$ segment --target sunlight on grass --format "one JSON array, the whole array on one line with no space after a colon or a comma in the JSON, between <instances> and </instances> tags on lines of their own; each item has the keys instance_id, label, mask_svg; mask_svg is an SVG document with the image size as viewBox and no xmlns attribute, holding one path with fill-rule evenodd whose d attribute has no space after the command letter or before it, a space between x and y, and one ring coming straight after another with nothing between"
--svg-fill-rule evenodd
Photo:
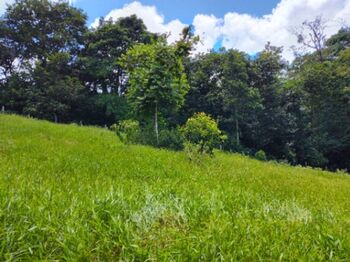
<instances>
[{"instance_id":1,"label":"sunlight on grass","mask_svg":"<svg viewBox=\"0 0 350 262\"><path fill-rule=\"evenodd\" d=\"M16 116L0 115L0 260L102 260L192 260L196 261L281 259L286 260L350 260L350 176L254 160L244 156L217 152L215 158L209 158L202 164L196 165L188 161L184 153L159 150L148 147L121 144L113 133L103 129L70 125L58 125Z\"/></svg>"}]
</instances>

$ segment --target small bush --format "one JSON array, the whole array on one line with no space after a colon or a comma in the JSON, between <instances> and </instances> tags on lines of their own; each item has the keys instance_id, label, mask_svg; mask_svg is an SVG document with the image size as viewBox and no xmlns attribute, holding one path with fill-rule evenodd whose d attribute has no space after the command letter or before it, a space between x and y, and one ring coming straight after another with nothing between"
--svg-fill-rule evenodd
<instances>
[{"instance_id":1,"label":"small bush","mask_svg":"<svg viewBox=\"0 0 350 262\"><path fill-rule=\"evenodd\" d=\"M159 140L159 146L161 147L170 149L175 150L182 150L184 147L184 141L182 136L179 130L178 129L174 129L168 130L165 129L160 131Z\"/></svg>"},{"instance_id":2,"label":"small bush","mask_svg":"<svg viewBox=\"0 0 350 262\"><path fill-rule=\"evenodd\" d=\"M124 120L119 122L119 124L115 124L111 126L111 130L115 131L118 136L123 143L130 144L134 144L139 142L140 140L140 132L141 134L139 122L135 120Z\"/></svg>"},{"instance_id":3,"label":"small bush","mask_svg":"<svg viewBox=\"0 0 350 262\"><path fill-rule=\"evenodd\" d=\"M219 129L216 122L209 116L204 113L197 113L192 117L188 119L186 123L181 129L182 134L187 142L198 146L198 153L204 153L213 154L213 149L219 145L222 141L226 139L226 136L223 136L221 131Z\"/></svg>"},{"instance_id":4,"label":"small bush","mask_svg":"<svg viewBox=\"0 0 350 262\"><path fill-rule=\"evenodd\" d=\"M254 156L255 156L255 158L259 160L265 161L267 160L266 153L262 150L260 150L256 152Z\"/></svg>"},{"instance_id":5,"label":"small bush","mask_svg":"<svg viewBox=\"0 0 350 262\"><path fill-rule=\"evenodd\" d=\"M200 145L196 144L188 143L190 142L185 142L184 145L184 151L188 159L195 164L200 165L207 161L209 156L210 155L203 154L200 149Z\"/></svg>"}]
</instances>

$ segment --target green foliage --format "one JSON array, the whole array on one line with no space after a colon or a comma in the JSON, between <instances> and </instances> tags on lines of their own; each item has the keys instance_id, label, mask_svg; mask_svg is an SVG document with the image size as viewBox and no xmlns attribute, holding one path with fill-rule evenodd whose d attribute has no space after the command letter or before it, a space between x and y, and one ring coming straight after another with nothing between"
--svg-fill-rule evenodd
<instances>
[{"instance_id":1,"label":"green foliage","mask_svg":"<svg viewBox=\"0 0 350 262\"><path fill-rule=\"evenodd\" d=\"M256 152L254 156L255 156L255 158L259 160L266 161L267 159L266 153L262 150L260 150Z\"/></svg>"},{"instance_id":2,"label":"green foliage","mask_svg":"<svg viewBox=\"0 0 350 262\"><path fill-rule=\"evenodd\" d=\"M222 149L251 155L261 149L270 157L279 161L284 160L294 164L310 165L332 170L341 169L350 170L350 106L350 30L345 26L329 39L325 38L324 23L320 17L303 23L298 36L298 42L308 46L315 52L298 56L290 66L282 59L283 48L267 44L264 49L253 57L238 50L220 50L189 57L199 40L194 34L192 26L185 27L178 41L170 45L166 42L166 35L159 35L148 32L142 20L133 15L114 21L101 19L97 28L86 28L86 14L64 1L36 0L18 0L9 6L0 20L0 109L4 106L6 111L61 122L73 122L82 124L107 126L129 118L139 119L142 132L139 143L176 149L182 148L182 142L176 131L164 129L181 125L196 112L206 112L215 118L219 127L228 137Z\"/></svg>"},{"instance_id":3,"label":"green foliage","mask_svg":"<svg viewBox=\"0 0 350 262\"><path fill-rule=\"evenodd\" d=\"M134 46L121 58L119 62L128 74L129 88L127 95L129 101L139 115L143 115L147 117L154 116L154 127L157 140L157 144L159 144L158 118L159 112L171 112L181 107L184 101L184 97L189 88L183 66L181 57L177 56L175 48L167 45L164 41L161 40L149 45L139 44Z\"/></svg>"},{"instance_id":4,"label":"green foliage","mask_svg":"<svg viewBox=\"0 0 350 262\"><path fill-rule=\"evenodd\" d=\"M92 125L109 126L122 120L124 120L132 117L132 110L125 96L120 96L117 94L90 94L87 98L80 102L75 117L77 120L82 121L86 124Z\"/></svg>"},{"instance_id":5,"label":"green foliage","mask_svg":"<svg viewBox=\"0 0 350 262\"><path fill-rule=\"evenodd\" d=\"M155 36L147 31L143 21L134 15L133 16L118 19L116 22L101 20L99 25L96 29L88 31L85 35L85 47L82 51L79 57L79 62L84 69L81 76L95 92L100 91L104 93L116 93L123 94L126 90L126 82L122 80L125 76L125 73L118 63L118 59L124 54L125 54L130 47L136 43L149 43Z\"/></svg>"},{"instance_id":6,"label":"green foliage","mask_svg":"<svg viewBox=\"0 0 350 262\"><path fill-rule=\"evenodd\" d=\"M181 133L179 129L175 128L177 129L163 129L160 131L159 138L159 147L168 148L168 149L177 150L182 150L184 147L184 141Z\"/></svg>"},{"instance_id":7,"label":"green foliage","mask_svg":"<svg viewBox=\"0 0 350 262\"><path fill-rule=\"evenodd\" d=\"M283 260L290 261L350 261L349 215L350 177L341 173L337 174L309 168L293 167L276 163L258 161L236 154L217 153L215 158L206 157L199 165L188 161L185 153L161 150L143 146L127 146L119 142L114 132L99 128L70 125L57 125L44 121L39 121L4 114L0 118L0 261L27 261L144 261L148 260L165 261L258 261L262 260L273 261Z\"/></svg>"},{"instance_id":8,"label":"green foliage","mask_svg":"<svg viewBox=\"0 0 350 262\"><path fill-rule=\"evenodd\" d=\"M335 56L338 56L340 52L350 47L350 27L343 27L334 35L329 38L326 43L327 47L326 52L327 50L328 55L332 58Z\"/></svg>"},{"instance_id":9,"label":"green foliage","mask_svg":"<svg viewBox=\"0 0 350 262\"><path fill-rule=\"evenodd\" d=\"M122 142L128 144L134 144L140 142L140 136L141 132L139 123L138 121L129 119L130 120L125 120L121 121L117 124L115 124L111 126L111 130L116 132L116 133Z\"/></svg>"},{"instance_id":10,"label":"green foliage","mask_svg":"<svg viewBox=\"0 0 350 262\"><path fill-rule=\"evenodd\" d=\"M68 2L62 1L36 0L21 0L8 7L7 11L4 15L3 25L7 33L2 36L0 41L11 43L16 50L16 55L12 58L19 58L21 62L24 58L25 60L38 59L44 63L48 57L62 51L68 52L68 50L72 53L76 54L83 43L83 35L87 29L86 26L86 15L80 10L70 6Z\"/></svg>"},{"instance_id":11,"label":"green foliage","mask_svg":"<svg viewBox=\"0 0 350 262\"><path fill-rule=\"evenodd\" d=\"M181 133L182 132L186 141L190 143L198 146L199 153L206 153L213 154L213 149L219 145L225 138L222 134L217 125L214 119L204 113L196 113L193 117L189 118L186 123L181 129Z\"/></svg>"},{"instance_id":12,"label":"green foliage","mask_svg":"<svg viewBox=\"0 0 350 262\"><path fill-rule=\"evenodd\" d=\"M161 40L155 43L147 45L143 44L136 45L125 54L120 60L120 64L126 69L129 76L129 88L127 95L130 102L139 114L143 113L147 115L153 115L156 103L160 111L175 109L179 108L184 103L184 97L187 92L189 87L184 73L184 69L180 58L176 56L174 48L165 44Z\"/></svg>"},{"instance_id":13,"label":"green foliage","mask_svg":"<svg viewBox=\"0 0 350 262\"><path fill-rule=\"evenodd\" d=\"M184 145L184 152L186 156L189 161L196 165L203 165L208 161L209 161L208 157L212 155L204 154L203 151L200 145L198 144L194 144L189 142L185 142Z\"/></svg>"}]
</instances>

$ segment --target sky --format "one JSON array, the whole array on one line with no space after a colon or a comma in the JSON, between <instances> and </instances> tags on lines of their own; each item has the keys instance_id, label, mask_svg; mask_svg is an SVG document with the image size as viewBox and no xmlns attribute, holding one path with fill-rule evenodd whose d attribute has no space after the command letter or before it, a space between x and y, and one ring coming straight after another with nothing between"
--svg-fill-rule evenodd
<instances>
[{"instance_id":1,"label":"sky","mask_svg":"<svg viewBox=\"0 0 350 262\"><path fill-rule=\"evenodd\" d=\"M183 27L190 24L194 26L196 34L200 36L202 42L196 47L196 52L206 52L215 47L235 48L253 54L262 50L268 41L273 45L284 47L283 56L290 61L293 57L291 46L296 45L296 38L292 33L293 29L299 26L306 20L312 20L321 15L327 23L326 35L330 36L335 33L344 25L350 25L350 0L139 0L135 1L119 0L69 0L70 4L81 9L88 14L88 26L96 26L99 17L103 17L115 19L135 14L144 20L148 30L158 33L171 33L168 39L170 43L176 41ZM4 12L5 5L15 0L0 0L0 14Z\"/></svg>"}]
</instances>

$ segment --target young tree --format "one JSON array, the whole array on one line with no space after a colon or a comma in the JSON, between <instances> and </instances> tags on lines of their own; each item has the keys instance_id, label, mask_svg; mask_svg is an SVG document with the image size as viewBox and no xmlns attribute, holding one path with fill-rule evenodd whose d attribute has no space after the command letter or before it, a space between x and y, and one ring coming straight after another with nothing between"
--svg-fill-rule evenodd
<instances>
[{"instance_id":1,"label":"young tree","mask_svg":"<svg viewBox=\"0 0 350 262\"><path fill-rule=\"evenodd\" d=\"M226 139L226 136L222 135L222 133L214 119L202 112L201 113L197 113L187 120L186 124L181 128L181 131L186 140L190 143L199 146L198 150L200 154L201 153L207 153L212 154L215 147L219 145L222 141Z\"/></svg>"},{"instance_id":2,"label":"young tree","mask_svg":"<svg viewBox=\"0 0 350 262\"><path fill-rule=\"evenodd\" d=\"M128 99L138 114L143 114L147 116L154 115L154 127L157 143L159 143L159 138L158 117L160 112L168 110L177 109L183 104L185 95L189 88L183 66L181 57L177 57L174 46L169 46L163 41L158 41L152 44L142 44L136 45L127 52L120 60L120 64L128 73L129 88L127 94Z\"/></svg>"}]
</instances>

